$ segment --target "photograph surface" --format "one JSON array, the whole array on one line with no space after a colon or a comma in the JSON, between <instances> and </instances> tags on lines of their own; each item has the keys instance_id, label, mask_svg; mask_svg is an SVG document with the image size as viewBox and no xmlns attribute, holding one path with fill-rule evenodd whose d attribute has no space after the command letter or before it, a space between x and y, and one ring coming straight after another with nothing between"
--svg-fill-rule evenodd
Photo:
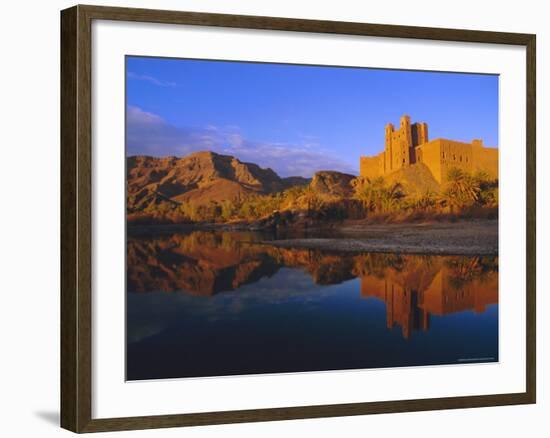
<instances>
[{"instance_id":1,"label":"photograph surface","mask_svg":"<svg viewBox=\"0 0 550 438\"><path fill-rule=\"evenodd\" d=\"M135 380L481 363L498 361L498 252L499 170L498 131L499 83L498 75L325 66L126 56L126 379Z\"/></svg>"}]
</instances>

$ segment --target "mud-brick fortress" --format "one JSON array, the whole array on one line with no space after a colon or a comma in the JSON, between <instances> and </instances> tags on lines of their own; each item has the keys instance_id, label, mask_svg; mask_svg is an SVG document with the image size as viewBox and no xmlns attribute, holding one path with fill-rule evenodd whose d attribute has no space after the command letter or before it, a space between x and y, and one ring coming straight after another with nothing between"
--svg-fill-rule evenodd
<instances>
[{"instance_id":1,"label":"mud-brick fortress","mask_svg":"<svg viewBox=\"0 0 550 438\"><path fill-rule=\"evenodd\" d=\"M387 124L385 130L385 150L376 156L360 156L360 175L371 178L385 175L421 162L428 167L436 181L440 183L444 181L449 169L454 167L472 173L481 169L497 179L498 175L498 149L484 147L481 140L474 140L470 143L462 142L440 138L430 141L428 135L428 125L424 123L417 123L411 124L409 116L405 115L400 118L400 127L396 130L393 124Z\"/></svg>"}]
</instances>

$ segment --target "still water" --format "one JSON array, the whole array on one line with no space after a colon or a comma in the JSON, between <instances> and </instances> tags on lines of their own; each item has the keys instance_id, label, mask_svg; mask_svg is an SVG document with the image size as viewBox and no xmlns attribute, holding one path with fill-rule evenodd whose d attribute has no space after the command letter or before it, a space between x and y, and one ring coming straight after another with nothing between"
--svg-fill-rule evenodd
<instances>
[{"instance_id":1,"label":"still water","mask_svg":"<svg viewBox=\"0 0 550 438\"><path fill-rule=\"evenodd\" d=\"M384 254L346 254L333 251L279 248L261 243L266 237L256 233L243 232L195 231L144 237L129 237L127 244L127 380L389 367L488 362L498 361L498 257L429 256Z\"/></svg>"}]
</instances>

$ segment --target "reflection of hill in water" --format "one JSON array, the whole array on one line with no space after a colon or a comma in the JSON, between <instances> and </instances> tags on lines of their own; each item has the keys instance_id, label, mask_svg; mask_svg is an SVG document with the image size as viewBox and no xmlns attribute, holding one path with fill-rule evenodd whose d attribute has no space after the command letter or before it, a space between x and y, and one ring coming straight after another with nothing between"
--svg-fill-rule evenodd
<instances>
[{"instance_id":1,"label":"reflection of hill in water","mask_svg":"<svg viewBox=\"0 0 550 438\"><path fill-rule=\"evenodd\" d=\"M165 291L167 292L180 291L198 295L212 295L220 292L234 290L242 285L253 283L264 277L270 277L282 267L300 268L309 273L317 284L335 284L357 277L353 273L354 259L350 257L318 251L282 249L260 244L260 238L250 233L197 231L190 234L178 234L156 239L132 239L128 241L127 262L128 290L135 292Z\"/></svg>"},{"instance_id":2,"label":"reflection of hill in water","mask_svg":"<svg viewBox=\"0 0 550 438\"><path fill-rule=\"evenodd\" d=\"M128 290L132 292L182 292L205 296L238 289L241 285L254 283L265 277L271 277L282 267L299 269L308 273L316 284L323 285L337 284L355 278L361 278L361 297L381 299L386 305L388 327L399 325L407 338L413 329L429 329L429 315L444 315L465 310L484 311L486 305L498 303L498 259L493 257L431 256L385 254L344 254L318 250L277 248L272 246L259 244L261 238L251 233L198 231L188 234L175 234L155 239L129 239L127 245L127 276Z\"/></svg>"}]
</instances>

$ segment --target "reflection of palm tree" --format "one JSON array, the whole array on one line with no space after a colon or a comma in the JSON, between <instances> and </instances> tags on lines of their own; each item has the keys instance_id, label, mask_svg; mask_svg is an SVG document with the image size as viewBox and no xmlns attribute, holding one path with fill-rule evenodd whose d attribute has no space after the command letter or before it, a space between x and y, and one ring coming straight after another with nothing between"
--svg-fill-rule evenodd
<instances>
[{"instance_id":1,"label":"reflection of palm tree","mask_svg":"<svg viewBox=\"0 0 550 438\"><path fill-rule=\"evenodd\" d=\"M360 276L369 275L379 278L384 278L388 268L392 269L398 272L402 271L405 267L405 261L403 256L398 254L384 254L368 253L370 254L361 255L356 257L355 270L356 275Z\"/></svg>"},{"instance_id":2,"label":"reflection of palm tree","mask_svg":"<svg viewBox=\"0 0 550 438\"><path fill-rule=\"evenodd\" d=\"M475 280L482 282L486 281L489 276L498 270L498 262L496 257L454 257L446 260L445 264L450 273L449 283L453 288L460 289Z\"/></svg>"}]
</instances>

